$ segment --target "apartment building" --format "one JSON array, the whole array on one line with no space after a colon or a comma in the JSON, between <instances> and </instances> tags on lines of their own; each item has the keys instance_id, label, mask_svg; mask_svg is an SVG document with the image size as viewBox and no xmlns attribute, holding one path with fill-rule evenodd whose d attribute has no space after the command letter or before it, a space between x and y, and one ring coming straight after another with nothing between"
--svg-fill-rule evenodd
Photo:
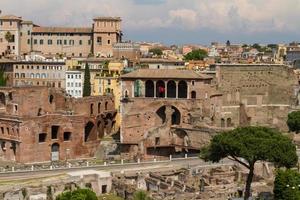
<instances>
[{"instance_id":1,"label":"apartment building","mask_svg":"<svg viewBox=\"0 0 300 200\"><path fill-rule=\"evenodd\" d=\"M46 55L53 55L73 57L85 57L92 55L99 57L112 57L113 53L113 44L121 42L122 38L121 23L121 18L117 17L97 17L93 19L93 24L89 27L45 27L34 24L32 21L26 21L19 17L12 15L7 15L5 16L0 16L0 56L18 57L32 52L40 52Z\"/></svg>"},{"instance_id":2,"label":"apartment building","mask_svg":"<svg viewBox=\"0 0 300 200\"><path fill-rule=\"evenodd\" d=\"M83 87L84 77L84 73L83 71L75 70L68 70L70 71L66 71L66 90L67 94L68 94L73 97L77 98L81 98L83 94Z\"/></svg>"},{"instance_id":3,"label":"apartment building","mask_svg":"<svg viewBox=\"0 0 300 200\"><path fill-rule=\"evenodd\" d=\"M65 75L66 71L65 64L64 62L49 62L43 61L39 62L35 61L34 62L30 61L22 61L18 62L18 61L13 63L13 74L14 72L13 79L13 85L16 86L24 86L28 85L41 86L45 86L59 88L65 88Z\"/></svg>"}]
</instances>

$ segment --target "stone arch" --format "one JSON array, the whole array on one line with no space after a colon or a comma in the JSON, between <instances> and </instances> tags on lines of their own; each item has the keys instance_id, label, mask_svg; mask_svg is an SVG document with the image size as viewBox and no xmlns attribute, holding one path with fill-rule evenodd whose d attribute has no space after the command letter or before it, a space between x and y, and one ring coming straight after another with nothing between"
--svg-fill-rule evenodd
<instances>
[{"instance_id":1,"label":"stone arch","mask_svg":"<svg viewBox=\"0 0 300 200\"><path fill-rule=\"evenodd\" d=\"M90 121L86 124L84 132L84 142L92 141L92 140L97 138L97 137L94 130L94 123Z\"/></svg>"},{"instance_id":2,"label":"stone arch","mask_svg":"<svg viewBox=\"0 0 300 200\"><path fill-rule=\"evenodd\" d=\"M6 105L6 98L4 93L2 91L0 94L0 106L2 106Z\"/></svg>"},{"instance_id":3,"label":"stone arch","mask_svg":"<svg viewBox=\"0 0 300 200\"><path fill-rule=\"evenodd\" d=\"M161 118L162 122L162 124L164 124L166 120L166 113L165 115L166 106L163 106L159 108L156 112L157 115Z\"/></svg>"},{"instance_id":4,"label":"stone arch","mask_svg":"<svg viewBox=\"0 0 300 200\"><path fill-rule=\"evenodd\" d=\"M178 98L187 98L187 85L186 81L180 81L178 84Z\"/></svg>"},{"instance_id":5,"label":"stone arch","mask_svg":"<svg viewBox=\"0 0 300 200\"><path fill-rule=\"evenodd\" d=\"M172 125L179 125L181 122L181 113L180 112L176 107L172 106L173 111L174 111L172 115Z\"/></svg>"},{"instance_id":6,"label":"stone arch","mask_svg":"<svg viewBox=\"0 0 300 200\"><path fill-rule=\"evenodd\" d=\"M59 147L60 147L58 143L53 143L51 146L51 152L59 152Z\"/></svg>"},{"instance_id":7,"label":"stone arch","mask_svg":"<svg viewBox=\"0 0 300 200\"><path fill-rule=\"evenodd\" d=\"M156 97L163 98L165 97L165 85L164 81L160 80L156 82Z\"/></svg>"},{"instance_id":8,"label":"stone arch","mask_svg":"<svg viewBox=\"0 0 300 200\"><path fill-rule=\"evenodd\" d=\"M171 80L172 81L168 81L167 86L167 97L170 98L176 98L176 85L175 81Z\"/></svg>"},{"instance_id":9,"label":"stone arch","mask_svg":"<svg viewBox=\"0 0 300 200\"><path fill-rule=\"evenodd\" d=\"M196 91L192 91L191 93L191 97L192 99L196 99Z\"/></svg>"},{"instance_id":10,"label":"stone arch","mask_svg":"<svg viewBox=\"0 0 300 200\"><path fill-rule=\"evenodd\" d=\"M145 97L154 97L154 82L151 80L147 80L145 84Z\"/></svg>"}]
</instances>

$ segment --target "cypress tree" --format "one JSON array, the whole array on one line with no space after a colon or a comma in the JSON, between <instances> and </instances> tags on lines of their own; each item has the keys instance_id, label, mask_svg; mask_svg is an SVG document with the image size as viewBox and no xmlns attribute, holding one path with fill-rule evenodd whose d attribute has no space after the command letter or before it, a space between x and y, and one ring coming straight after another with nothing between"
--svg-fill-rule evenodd
<instances>
[{"instance_id":1,"label":"cypress tree","mask_svg":"<svg viewBox=\"0 0 300 200\"><path fill-rule=\"evenodd\" d=\"M89 63L86 63L85 68L84 80L83 93L83 97L90 96L91 94L91 89L90 74L90 70L88 64Z\"/></svg>"},{"instance_id":2,"label":"cypress tree","mask_svg":"<svg viewBox=\"0 0 300 200\"><path fill-rule=\"evenodd\" d=\"M0 73L0 86L6 86L7 79L8 79L5 75L3 70L1 70Z\"/></svg>"}]
</instances>

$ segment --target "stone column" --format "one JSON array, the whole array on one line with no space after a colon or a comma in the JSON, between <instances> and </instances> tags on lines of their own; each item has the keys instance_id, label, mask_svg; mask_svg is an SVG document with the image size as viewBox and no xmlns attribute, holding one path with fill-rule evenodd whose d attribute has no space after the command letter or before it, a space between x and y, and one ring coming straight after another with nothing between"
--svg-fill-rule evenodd
<instances>
[{"instance_id":1,"label":"stone column","mask_svg":"<svg viewBox=\"0 0 300 200\"><path fill-rule=\"evenodd\" d=\"M167 98L167 85L168 81L164 81L165 83L165 98Z\"/></svg>"},{"instance_id":2,"label":"stone column","mask_svg":"<svg viewBox=\"0 0 300 200\"><path fill-rule=\"evenodd\" d=\"M174 82L176 83L176 99L178 99L178 81Z\"/></svg>"},{"instance_id":3,"label":"stone column","mask_svg":"<svg viewBox=\"0 0 300 200\"><path fill-rule=\"evenodd\" d=\"M154 82L154 98L156 98L156 81L152 81Z\"/></svg>"},{"instance_id":4,"label":"stone column","mask_svg":"<svg viewBox=\"0 0 300 200\"><path fill-rule=\"evenodd\" d=\"M187 99L190 99L190 85L188 81L187 88Z\"/></svg>"}]
</instances>

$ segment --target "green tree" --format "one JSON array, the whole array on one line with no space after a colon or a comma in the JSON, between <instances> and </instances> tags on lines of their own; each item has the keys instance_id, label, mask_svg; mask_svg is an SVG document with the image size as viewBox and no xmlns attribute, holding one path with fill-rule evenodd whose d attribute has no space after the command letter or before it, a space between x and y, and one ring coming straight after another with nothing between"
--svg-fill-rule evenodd
<instances>
[{"instance_id":1,"label":"green tree","mask_svg":"<svg viewBox=\"0 0 300 200\"><path fill-rule=\"evenodd\" d=\"M85 66L84 82L83 91L83 95L84 97L92 95L91 94L91 89L90 74L90 70L87 62Z\"/></svg>"},{"instance_id":2,"label":"green tree","mask_svg":"<svg viewBox=\"0 0 300 200\"><path fill-rule=\"evenodd\" d=\"M139 190L135 192L133 196L133 200L151 200L151 199L146 192L142 190Z\"/></svg>"},{"instance_id":3,"label":"green tree","mask_svg":"<svg viewBox=\"0 0 300 200\"><path fill-rule=\"evenodd\" d=\"M194 50L190 52L184 56L184 59L188 61L191 60L204 60L204 57L205 59L208 55L207 51L206 51L202 49L196 49L198 50Z\"/></svg>"},{"instance_id":4,"label":"green tree","mask_svg":"<svg viewBox=\"0 0 300 200\"><path fill-rule=\"evenodd\" d=\"M8 31L7 33L6 31L5 38L8 43L9 42L13 42L13 35Z\"/></svg>"},{"instance_id":5,"label":"green tree","mask_svg":"<svg viewBox=\"0 0 300 200\"><path fill-rule=\"evenodd\" d=\"M268 44L267 47L271 49L278 49L278 44Z\"/></svg>"},{"instance_id":6,"label":"green tree","mask_svg":"<svg viewBox=\"0 0 300 200\"><path fill-rule=\"evenodd\" d=\"M262 52L263 51L261 46L257 43L256 43L252 45L252 48L254 48L260 52Z\"/></svg>"},{"instance_id":7,"label":"green tree","mask_svg":"<svg viewBox=\"0 0 300 200\"><path fill-rule=\"evenodd\" d=\"M288 116L287 124L289 128L290 131L294 131L298 134L300 130L300 111L296 111L289 113Z\"/></svg>"},{"instance_id":8,"label":"green tree","mask_svg":"<svg viewBox=\"0 0 300 200\"><path fill-rule=\"evenodd\" d=\"M0 70L0 86L6 86L6 85L8 78L5 74L3 70Z\"/></svg>"},{"instance_id":9,"label":"green tree","mask_svg":"<svg viewBox=\"0 0 300 200\"><path fill-rule=\"evenodd\" d=\"M300 175L297 171L288 169L289 170L277 170L275 179L273 193L274 191L274 199L279 200L300 200Z\"/></svg>"},{"instance_id":10,"label":"green tree","mask_svg":"<svg viewBox=\"0 0 300 200\"><path fill-rule=\"evenodd\" d=\"M242 127L214 136L209 145L201 150L200 157L207 161L219 162L223 158L227 157L232 160L237 162L248 169L249 171L246 182L244 199L248 200L250 196L251 186L254 174L254 166L257 161L262 161L273 162L277 168L282 166L290 168L296 165L298 160L296 152L296 147L288 137L283 135L279 132L277 130L264 127Z\"/></svg>"},{"instance_id":11,"label":"green tree","mask_svg":"<svg viewBox=\"0 0 300 200\"><path fill-rule=\"evenodd\" d=\"M56 200L97 200L97 196L96 195L92 190L88 189L76 189L78 190L70 191L66 191L56 197Z\"/></svg>"},{"instance_id":12,"label":"green tree","mask_svg":"<svg viewBox=\"0 0 300 200\"><path fill-rule=\"evenodd\" d=\"M161 49L159 48L153 48L148 51L154 55L161 56L163 53Z\"/></svg>"}]
</instances>

